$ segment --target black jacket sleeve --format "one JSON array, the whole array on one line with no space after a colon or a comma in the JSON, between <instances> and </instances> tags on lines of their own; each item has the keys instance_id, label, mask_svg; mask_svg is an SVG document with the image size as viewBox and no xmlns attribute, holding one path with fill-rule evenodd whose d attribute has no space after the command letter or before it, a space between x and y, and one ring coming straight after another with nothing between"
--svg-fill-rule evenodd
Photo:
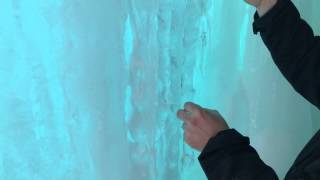
<instances>
[{"instance_id":1,"label":"black jacket sleeve","mask_svg":"<svg viewBox=\"0 0 320 180\"><path fill-rule=\"evenodd\" d=\"M234 129L229 129L231 130L226 130L219 133L213 138L210 139L198 158L200 164L206 175L209 180L277 180L278 178L275 172L261 160L254 148L250 146L249 138L243 136Z\"/></svg>"},{"instance_id":2,"label":"black jacket sleeve","mask_svg":"<svg viewBox=\"0 0 320 180\"><path fill-rule=\"evenodd\" d=\"M315 36L311 28L300 16L299 12L290 0L279 0L275 7L269 11L266 15L259 18L257 12L254 17L255 21L253 24L254 33L260 32L262 38L265 44L271 53L273 59L283 75L290 82L294 89L310 102L319 108L320 106L320 37Z\"/></svg>"},{"instance_id":3,"label":"black jacket sleeve","mask_svg":"<svg viewBox=\"0 0 320 180\"><path fill-rule=\"evenodd\" d=\"M254 33L260 32L262 38L270 52L274 61L287 80L291 83L295 90L313 104L320 108L320 38L316 37L308 24L302 20L298 11L294 5L290 0L278 0L277 4L264 16L260 18L256 13L254 17L255 20L253 24ZM208 179L213 180L230 180L254 180L273 180L278 178L274 171L262 161L256 151L250 146L249 139L243 136L233 129L220 132L216 137L210 139L198 159Z\"/></svg>"}]
</instances>

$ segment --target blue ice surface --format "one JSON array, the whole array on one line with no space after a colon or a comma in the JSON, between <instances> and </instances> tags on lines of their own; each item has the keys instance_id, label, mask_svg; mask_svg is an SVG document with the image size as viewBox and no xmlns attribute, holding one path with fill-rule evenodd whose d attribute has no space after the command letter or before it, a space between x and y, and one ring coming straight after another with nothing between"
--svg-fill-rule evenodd
<instances>
[{"instance_id":1,"label":"blue ice surface","mask_svg":"<svg viewBox=\"0 0 320 180\"><path fill-rule=\"evenodd\" d=\"M135 0L103 1L99 0L87 1L55 0L3 0L0 7L0 179L7 180L41 179L126 180L145 179L150 180L177 179L192 180L207 179L197 159L199 153L188 146L184 141L181 123L176 116L176 110L181 109L185 101L193 101L205 107L219 110L231 127L250 137L251 143L257 150L264 161L275 169L282 178L301 148L319 126L319 113L294 91L275 67L267 50L258 36L252 35L251 24L254 10L242 1L209 0L191 1L159 1ZM295 1L302 11L302 15L314 25L319 14L313 7L319 7L320 1L310 0L308 5L302 1Z\"/></svg>"},{"instance_id":2,"label":"blue ice surface","mask_svg":"<svg viewBox=\"0 0 320 180\"><path fill-rule=\"evenodd\" d=\"M130 62L133 50L134 37L133 30L131 24L130 16L128 14L128 16L125 22L125 33L123 39L124 37L124 51L125 61L128 67L130 64Z\"/></svg>"}]
</instances>

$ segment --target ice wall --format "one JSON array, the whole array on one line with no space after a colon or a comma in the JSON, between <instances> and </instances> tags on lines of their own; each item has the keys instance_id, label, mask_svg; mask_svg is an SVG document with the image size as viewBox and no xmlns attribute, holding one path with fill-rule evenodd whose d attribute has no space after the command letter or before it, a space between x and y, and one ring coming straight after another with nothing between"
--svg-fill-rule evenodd
<instances>
[{"instance_id":1,"label":"ice wall","mask_svg":"<svg viewBox=\"0 0 320 180\"><path fill-rule=\"evenodd\" d=\"M248 6L241 0L193 0L189 1L175 0L89 0L1 0L0 6L0 179L17 180L21 179L116 180L193 180L206 179L197 160L198 153L183 143L181 124L175 116L176 109L181 108L185 101L193 101L209 108L218 109L232 127L251 137L252 144L258 151L263 159L283 177L288 168L303 145L320 126L319 113L294 91L277 70L259 37L252 34L251 23L254 10ZM320 1L314 0L304 1L295 1L304 16L316 29L320 16L318 9Z\"/></svg>"}]
</instances>

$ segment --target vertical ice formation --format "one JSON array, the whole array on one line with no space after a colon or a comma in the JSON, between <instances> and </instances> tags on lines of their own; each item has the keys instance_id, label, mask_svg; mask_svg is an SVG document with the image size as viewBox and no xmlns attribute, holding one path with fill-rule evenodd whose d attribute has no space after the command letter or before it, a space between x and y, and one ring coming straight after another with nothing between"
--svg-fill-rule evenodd
<instances>
[{"instance_id":1,"label":"vertical ice formation","mask_svg":"<svg viewBox=\"0 0 320 180\"><path fill-rule=\"evenodd\" d=\"M176 110L182 107L185 101L194 101L206 107L219 110L232 127L251 137L252 144L268 164L275 168L281 178L305 142L320 125L318 112L294 91L275 67L267 50L259 37L252 34L251 25L254 10L241 1L207 0L186 1L178 0L103 0L82 1L60 0L41 1L37 0L3 0L0 7L0 179L18 180L23 179L90 179L153 180L176 179L193 180L206 179L197 160L199 154L184 144L181 123L176 117ZM314 0L307 1L294 0L304 16L315 28L318 22L320 1Z\"/></svg>"}]
</instances>

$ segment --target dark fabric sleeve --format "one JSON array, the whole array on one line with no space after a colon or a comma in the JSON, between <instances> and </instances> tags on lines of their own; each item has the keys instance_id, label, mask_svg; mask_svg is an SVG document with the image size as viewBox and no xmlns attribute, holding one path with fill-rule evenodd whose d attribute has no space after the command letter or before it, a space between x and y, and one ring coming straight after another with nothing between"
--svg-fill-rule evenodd
<instances>
[{"instance_id":1,"label":"dark fabric sleeve","mask_svg":"<svg viewBox=\"0 0 320 180\"><path fill-rule=\"evenodd\" d=\"M273 180L277 180L278 178L275 172L261 160L254 148L250 146L249 138L243 136L234 129L229 129L231 130L226 130L219 133L213 138L210 139L198 158L200 164L206 175L209 180Z\"/></svg>"},{"instance_id":2,"label":"dark fabric sleeve","mask_svg":"<svg viewBox=\"0 0 320 180\"><path fill-rule=\"evenodd\" d=\"M273 60L287 80L290 82L294 89L310 102L319 108L320 106L320 37L315 36L311 28L300 16L299 12L290 0L279 0L275 7L269 11L266 15L259 18L257 12L254 17L255 20L253 24L254 33L260 32L263 41L271 53Z\"/></svg>"}]
</instances>

